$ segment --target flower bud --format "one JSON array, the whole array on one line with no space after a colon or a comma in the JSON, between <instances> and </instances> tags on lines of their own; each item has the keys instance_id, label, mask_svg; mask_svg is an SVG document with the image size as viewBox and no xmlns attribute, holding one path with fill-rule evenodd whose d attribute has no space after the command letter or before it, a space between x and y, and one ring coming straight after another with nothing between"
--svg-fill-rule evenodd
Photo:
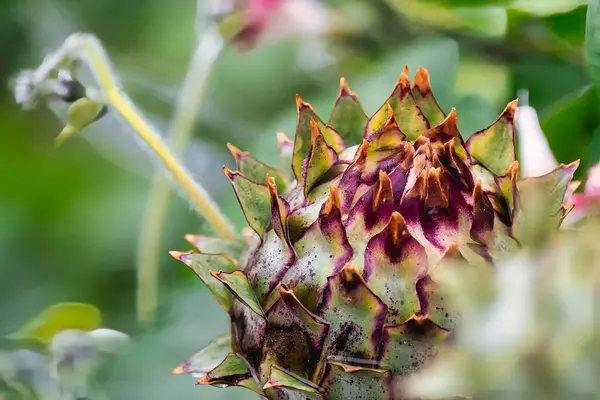
<instances>
[{"instance_id":1,"label":"flower bud","mask_svg":"<svg viewBox=\"0 0 600 400\"><path fill-rule=\"evenodd\" d=\"M84 97L72 103L67 112L67 124L60 133L56 139L56 144L60 145L79 131L91 124L106 114L107 108L104 104L94 101L86 97Z\"/></svg>"}]
</instances>

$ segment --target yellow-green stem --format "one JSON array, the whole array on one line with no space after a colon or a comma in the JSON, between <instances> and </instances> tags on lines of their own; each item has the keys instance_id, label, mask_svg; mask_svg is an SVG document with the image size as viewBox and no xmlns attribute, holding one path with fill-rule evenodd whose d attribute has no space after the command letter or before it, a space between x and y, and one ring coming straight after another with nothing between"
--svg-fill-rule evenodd
<instances>
[{"instance_id":1,"label":"yellow-green stem","mask_svg":"<svg viewBox=\"0 0 600 400\"><path fill-rule=\"evenodd\" d=\"M169 202L171 196L170 183L160 170L154 178L149 194L138 243L137 256L138 270L137 314L139 322L150 323L155 320L158 297L161 237L164 230ZM197 113L200 108L210 72L222 48L222 40L216 31L209 28L204 32L195 49L185 78L181 88L168 138L172 149L178 154L182 153L192 136Z\"/></svg>"},{"instance_id":2,"label":"yellow-green stem","mask_svg":"<svg viewBox=\"0 0 600 400\"><path fill-rule=\"evenodd\" d=\"M155 321L158 298L161 237L163 234L170 196L170 181L162 174L155 177L149 192L146 208L138 239L137 258L137 317L139 322L146 323L151 323Z\"/></svg>"},{"instance_id":3,"label":"yellow-green stem","mask_svg":"<svg viewBox=\"0 0 600 400\"><path fill-rule=\"evenodd\" d=\"M212 200L202 186L195 181L155 130L145 121L119 86L107 55L97 38L93 35L77 33L67 38L60 48L47 56L35 71L26 72L28 84L36 90L48 79L52 79L58 68L74 68L76 61L83 63L90 71L95 78L99 90L87 89L86 96L91 100L110 106L128 122L139 137L158 158L165 169L180 187L197 212L208 222L217 235L226 238L233 238L237 236L235 229ZM148 257L156 257L155 248L143 249L143 243L158 244L169 196L169 183L162 174L158 182L154 184L152 209L159 210L147 220L143 231L146 236L142 237L139 252L142 256L139 260L140 266L149 261L150 268L139 268L138 314L142 320L152 319L156 308L158 277L156 266L158 260L144 259L146 255L143 250L148 250ZM196 77L191 72L186 79L172 127L173 147L180 150L189 138L205 83L205 77L195 82ZM74 133L73 127L69 126L59 135L58 144ZM205 75L207 76L213 61L206 63ZM194 56L194 60L201 56L202 49L198 48ZM212 57L216 58L221 48L221 41L218 46ZM34 102L23 101L24 106L30 107Z\"/></svg>"},{"instance_id":4,"label":"yellow-green stem","mask_svg":"<svg viewBox=\"0 0 600 400\"><path fill-rule=\"evenodd\" d=\"M236 233L227 219L221 213L218 207L210 198L205 190L193 180L188 172L162 140L139 115L122 95L119 91L110 90L106 93L110 105L116 109L132 126L139 136L152 150L160 160L162 164L180 186L196 209L207 221L220 236L229 238L236 237Z\"/></svg>"},{"instance_id":5,"label":"yellow-green stem","mask_svg":"<svg viewBox=\"0 0 600 400\"><path fill-rule=\"evenodd\" d=\"M108 61L100 44L93 36L83 35L68 38L80 46L82 59L87 59L89 67L96 76L105 96L107 103L111 106L125 118L139 136L159 159L164 167L181 188L200 215L204 217L218 235L228 238L236 237L236 233L233 227L209 196L205 189L192 179L190 174L183 166L162 139L134 108L132 104L119 88L109 66Z\"/></svg>"}]
</instances>

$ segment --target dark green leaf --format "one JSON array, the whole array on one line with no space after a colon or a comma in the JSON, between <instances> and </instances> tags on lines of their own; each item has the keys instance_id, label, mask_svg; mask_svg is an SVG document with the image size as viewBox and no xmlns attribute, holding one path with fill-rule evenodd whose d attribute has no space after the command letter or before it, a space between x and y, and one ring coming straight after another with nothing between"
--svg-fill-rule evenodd
<instances>
[{"instance_id":1,"label":"dark green leaf","mask_svg":"<svg viewBox=\"0 0 600 400\"><path fill-rule=\"evenodd\" d=\"M600 90L600 0L589 0L586 22L586 28L585 43L586 57L591 76L593 81L596 86L597 90Z\"/></svg>"},{"instance_id":2,"label":"dark green leaf","mask_svg":"<svg viewBox=\"0 0 600 400\"><path fill-rule=\"evenodd\" d=\"M591 85L556 104L550 111L541 116L541 126L556 158L560 162L567 163L579 158L593 150L588 149L592 134L600 121L598 113L600 106L596 92Z\"/></svg>"}]
</instances>

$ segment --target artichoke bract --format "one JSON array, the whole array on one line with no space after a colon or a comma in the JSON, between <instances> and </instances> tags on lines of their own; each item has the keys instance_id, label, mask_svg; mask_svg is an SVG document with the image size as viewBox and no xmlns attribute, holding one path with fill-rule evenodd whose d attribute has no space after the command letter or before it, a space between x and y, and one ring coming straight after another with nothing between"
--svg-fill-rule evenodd
<instances>
[{"instance_id":1,"label":"artichoke bract","mask_svg":"<svg viewBox=\"0 0 600 400\"><path fill-rule=\"evenodd\" d=\"M190 235L186 237L199 251L171 254L192 268L231 317L231 330L176 368L174 373L189 373L201 378L198 383L219 386L242 386L271 399L359 399L404 398L402 381L434 358L439 344L447 340L460 317L444 299L443 292L429 274L443 261L460 259L483 268L492 268L496 261L522 247L536 207L526 199L540 193L553 211L543 221L556 229L570 209L563 205L564 196L578 163L561 166L544 176L519 180L515 149L515 117L517 102L511 102L493 124L464 141L458 131L456 110L445 113L433 96L427 70L420 68L412 85L406 67L388 99L369 119L343 78L339 95L329 120L323 122L308 103L297 97L298 118L294 143L279 133L280 165L291 165L291 173L264 164L230 144L238 171L225 170L253 233L240 241Z\"/></svg>"}]
</instances>

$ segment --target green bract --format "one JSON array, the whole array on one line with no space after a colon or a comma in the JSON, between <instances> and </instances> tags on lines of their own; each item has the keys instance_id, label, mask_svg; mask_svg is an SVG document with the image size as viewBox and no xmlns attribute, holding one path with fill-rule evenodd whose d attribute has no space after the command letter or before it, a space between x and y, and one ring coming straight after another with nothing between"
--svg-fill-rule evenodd
<instances>
[{"instance_id":1,"label":"green bract","mask_svg":"<svg viewBox=\"0 0 600 400\"><path fill-rule=\"evenodd\" d=\"M187 237L199 251L172 254L192 268L231 316L231 337L225 352L222 340L213 343L177 368L175 372L201 374L199 383L222 386L243 386L271 399L292 398L296 399L403 398L403 377L422 368L435 356L438 344L446 340L457 323L457 313L448 306L431 273L441 262L460 259L485 269L527 243L527 225L541 220L527 199L542 193L551 210L541 222L558 228L568 209L561 205L577 164L563 165L545 176L518 181L518 164L515 158L515 122L516 102L511 102L493 124L464 142L459 134L455 109L446 115L433 97L427 71L419 68L413 85L405 68L386 103L369 119L344 80L331 117L324 123L309 104L297 97L298 119L292 154L291 143L280 134L281 160L291 160L291 173L268 167L230 145L239 171L225 169L253 234L240 243L196 236ZM226 357L216 366L212 353Z\"/></svg>"}]
</instances>

